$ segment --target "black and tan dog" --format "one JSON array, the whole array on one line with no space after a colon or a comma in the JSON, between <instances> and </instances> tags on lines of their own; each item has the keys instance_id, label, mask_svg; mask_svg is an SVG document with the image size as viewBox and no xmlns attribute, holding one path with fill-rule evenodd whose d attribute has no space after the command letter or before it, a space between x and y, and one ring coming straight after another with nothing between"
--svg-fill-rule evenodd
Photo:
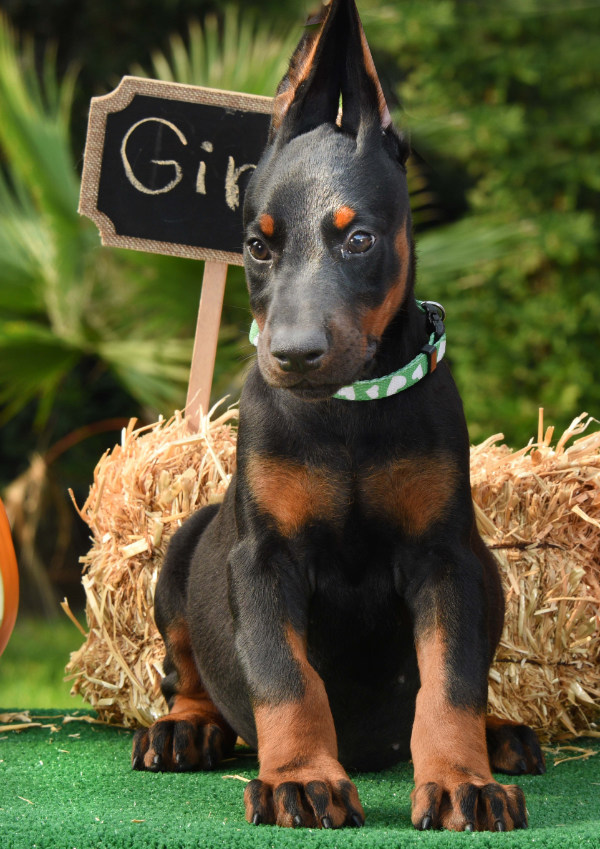
<instances>
[{"instance_id":1,"label":"black and tan dog","mask_svg":"<svg viewBox=\"0 0 600 849\"><path fill-rule=\"evenodd\" d=\"M167 648L163 689L171 712L134 738L133 768L151 770L211 769L232 750L237 734L259 750L260 774L245 789L246 816L250 822L328 828L363 824L363 809L346 769L380 769L412 754L415 776L411 819L418 829L507 830L528 825L522 790L495 782L491 770L514 774L543 771L543 756L531 729L486 718L488 670L503 624L503 598L497 567L476 531L469 482L469 444L460 398L443 357L443 327L439 308L414 301L415 268L405 167L409 149L393 129L353 0L333 0L316 28L306 34L277 93L269 143L247 190L245 205L245 259L251 307L259 329L258 356L241 398L237 470L222 505L199 510L173 537L157 588L155 617Z\"/></svg>"}]
</instances>

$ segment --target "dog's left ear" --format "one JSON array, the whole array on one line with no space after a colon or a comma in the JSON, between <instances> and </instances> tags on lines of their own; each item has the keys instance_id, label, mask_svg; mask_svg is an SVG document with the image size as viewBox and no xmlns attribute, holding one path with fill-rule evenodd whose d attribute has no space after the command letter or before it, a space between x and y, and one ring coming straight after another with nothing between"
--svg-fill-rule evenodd
<instances>
[{"instance_id":1,"label":"dog's left ear","mask_svg":"<svg viewBox=\"0 0 600 849\"><path fill-rule=\"evenodd\" d=\"M407 147L393 129L390 115L354 0L332 0L321 8L320 14L308 23L315 27L307 32L299 44L293 56L287 73L279 85L275 100L269 140L284 143L324 123L338 124L342 129L358 138L368 129L383 130L394 146L397 158L404 162L408 153Z\"/></svg>"}]
</instances>

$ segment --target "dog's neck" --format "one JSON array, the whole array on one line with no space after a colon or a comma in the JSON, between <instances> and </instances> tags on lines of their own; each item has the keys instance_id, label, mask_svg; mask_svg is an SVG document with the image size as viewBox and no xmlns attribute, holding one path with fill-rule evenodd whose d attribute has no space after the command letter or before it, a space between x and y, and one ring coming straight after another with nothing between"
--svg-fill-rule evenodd
<instances>
[{"instance_id":1,"label":"dog's neck","mask_svg":"<svg viewBox=\"0 0 600 849\"><path fill-rule=\"evenodd\" d=\"M386 329L377 350L369 377L373 378L385 376L404 366L416 356L429 337L424 313L420 310L411 291Z\"/></svg>"}]
</instances>

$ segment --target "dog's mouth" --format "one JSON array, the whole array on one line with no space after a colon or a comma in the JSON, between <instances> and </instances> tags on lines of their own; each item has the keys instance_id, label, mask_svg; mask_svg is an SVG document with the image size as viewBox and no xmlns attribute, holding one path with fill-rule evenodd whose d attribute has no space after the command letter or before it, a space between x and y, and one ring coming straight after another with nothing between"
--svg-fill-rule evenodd
<instances>
[{"instance_id":1,"label":"dog's mouth","mask_svg":"<svg viewBox=\"0 0 600 849\"><path fill-rule=\"evenodd\" d=\"M281 370L274 358L259 345L258 356L259 367L265 381L274 388L283 389L295 397L309 401L325 400L331 398L343 387L348 386L357 380L368 378L374 366L374 346L367 346L366 357L364 350L359 351L358 347L346 344L341 351L331 352L326 361L320 366L308 371L298 372Z\"/></svg>"},{"instance_id":2,"label":"dog's mouth","mask_svg":"<svg viewBox=\"0 0 600 849\"><path fill-rule=\"evenodd\" d=\"M363 364L361 368L353 373L338 375L332 380L333 375L321 374L317 380L317 375L311 378L305 375L295 375L269 372L263 375L268 383L275 388L282 389L299 399L310 401L326 400L331 398L343 387L348 386L357 380L367 378L372 370L372 361Z\"/></svg>"},{"instance_id":3,"label":"dog's mouth","mask_svg":"<svg viewBox=\"0 0 600 849\"><path fill-rule=\"evenodd\" d=\"M362 368L357 375L347 377L335 382L327 381L319 382L311 380L305 377L298 378L294 381L284 382L276 381L271 384L289 392L296 397L308 401L326 400L334 396L343 387L348 386L355 381L363 378L365 371L370 371L370 368L366 370Z\"/></svg>"},{"instance_id":4,"label":"dog's mouth","mask_svg":"<svg viewBox=\"0 0 600 849\"><path fill-rule=\"evenodd\" d=\"M285 387L287 391L291 392L295 397L309 401L326 400L330 398L341 388L341 384L312 384L304 378L296 383Z\"/></svg>"}]
</instances>

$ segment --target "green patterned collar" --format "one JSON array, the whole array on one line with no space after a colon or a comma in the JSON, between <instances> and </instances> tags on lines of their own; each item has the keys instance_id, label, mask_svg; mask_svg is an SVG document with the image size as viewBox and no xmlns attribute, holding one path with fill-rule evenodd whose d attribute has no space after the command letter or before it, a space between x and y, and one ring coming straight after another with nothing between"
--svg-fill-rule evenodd
<instances>
[{"instance_id":1,"label":"green patterned collar","mask_svg":"<svg viewBox=\"0 0 600 849\"><path fill-rule=\"evenodd\" d=\"M419 309L427 315L429 329L432 331L428 343L424 345L418 355L407 364L391 374L377 378L357 381L341 388L332 398L350 401L363 401L376 400L394 395L414 385L434 370L444 356L446 348L446 335L444 325L445 312L442 306L436 302L416 300ZM256 321L253 320L249 335L250 341L255 347L258 343L259 330Z\"/></svg>"}]
</instances>

